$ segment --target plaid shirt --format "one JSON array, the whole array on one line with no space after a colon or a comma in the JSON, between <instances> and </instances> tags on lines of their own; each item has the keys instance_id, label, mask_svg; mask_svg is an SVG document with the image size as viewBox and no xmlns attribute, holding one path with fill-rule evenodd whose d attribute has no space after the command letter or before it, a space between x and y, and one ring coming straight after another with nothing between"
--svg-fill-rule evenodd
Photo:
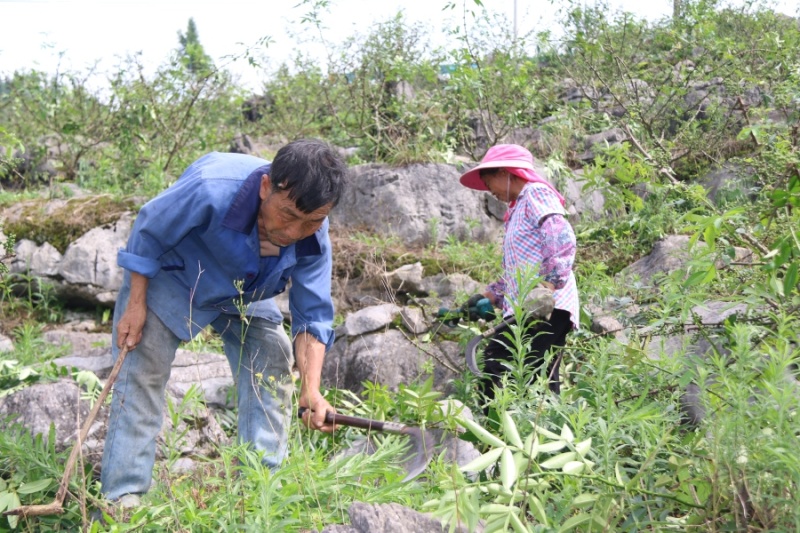
<instances>
[{"instance_id":1,"label":"plaid shirt","mask_svg":"<svg viewBox=\"0 0 800 533\"><path fill-rule=\"evenodd\" d=\"M552 189L544 184L528 183L523 188L516 202L510 206L506 216L502 263L504 274L502 279L489 285L488 289L495 295L495 305L502 305L504 315L512 312L511 301L517 297L518 289L516 281L518 270L539 266L538 274L555 286L555 307L569 312L575 329L579 329L579 298L575 277L572 271L576 249L576 240L572 227L564 216L566 212Z\"/></svg>"}]
</instances>

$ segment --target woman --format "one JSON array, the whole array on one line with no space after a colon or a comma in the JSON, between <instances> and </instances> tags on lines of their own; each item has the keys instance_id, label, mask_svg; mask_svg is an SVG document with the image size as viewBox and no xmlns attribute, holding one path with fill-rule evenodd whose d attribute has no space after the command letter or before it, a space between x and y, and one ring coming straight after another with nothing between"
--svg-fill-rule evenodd
<instances>
[{"instance_id":1,"label":"woman","mask_svg":"<svg viewBox=\"0 0 800 533\"><path fill-rule=\"evenodd\" d=\"M526 334L532 337L530 350L525 357L526 364L536 371L540 370L548 351L560 350L552 359L548 371L550 391L560 394L559 368L561 360L560 348L565 345L566 334L579 327L579 300L575 277L572 270L576 248L576 240L572 227L565 217L564 198L550 183L536 173L531 153L520 145L504 144L490 148L478 166L460 176L460 184L475 190L488 191L500 201L508 204L505 220L505 232L503 244L503 275L500 280L489 285L484 294L494 306L502 308L504 316L512 315L515 305L520 305L529 310L545 307L543 311L531 312L525 326ZM494 387L507 369L501 362L513 360L506 334L510 326L504 325L493 335L484 352L484 376L480 384L482 392L490 400L494 398ZM532 271L544 280L526 296L526 301L520 302L518 281L520 273ZM547 309L547 299L555 307Z\"/></svg>"}]
</instances>

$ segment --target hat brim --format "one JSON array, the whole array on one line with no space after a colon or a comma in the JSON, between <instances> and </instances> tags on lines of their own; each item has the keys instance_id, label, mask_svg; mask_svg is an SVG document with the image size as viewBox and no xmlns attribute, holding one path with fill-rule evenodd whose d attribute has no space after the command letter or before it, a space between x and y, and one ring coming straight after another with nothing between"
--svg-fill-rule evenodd
<instances>
[{"instance_id":1,"label":"hat brim","mask_svg":"<svg viewBox=\"0 0 800 533\"><path fill-rule=\"evenodd\" d=\"M472 169L464 173L460 178L460 182L463 186L480 191L488 191L488 188L480 177L480 172L482 169L495 168L522 168L534 171L536 170L530 162L521 160L497 160L495 161L482 162Z\"/></svg>"}]
</instances>

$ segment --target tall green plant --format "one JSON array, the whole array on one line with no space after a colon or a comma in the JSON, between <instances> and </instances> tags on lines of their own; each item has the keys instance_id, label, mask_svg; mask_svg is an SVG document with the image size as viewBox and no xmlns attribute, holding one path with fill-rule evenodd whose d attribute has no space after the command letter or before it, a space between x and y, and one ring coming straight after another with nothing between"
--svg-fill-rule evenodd
<instances>
[{"instance_id":1,"label":"tall green plant","mask_svg":"<svg viewBox=\"0 0 800 533\"><path fill-rule=\"evenodd\" d=\"M90 68L87 72L60 70L51 76L39 71L17 72L7 81L9 92L0 95L0 115L9 129L27 147L26 156L34 168L48 160L55 162L55 169L68 180L74 180L85 160L100 153L104 144L112 141L117 131L118 125L114 118L114 110L104 99L100 89L92 88L87 80L95 73Z\"/></svg>"},{"instance_id":2,"label":"tall green plant","mask_svg":"<svg viewBox=\"0 0 800 533\"><path fill-rule=\"evenodd\" d=\"M206 52L200 41L195 21L190 16L187 26L186 33L179 32L178 36L180 47L178 54L183 64L188 71L192 73L200 76L209 74L214 68L213 62Z\"/></svg>"},{"instance_id":3,"label":"tall green plant","mask_svg":"<svg viewBox=\"0 0 800 533\"><path fill-rule=\"evenodd\" d=\"M126 67L119 70L112 81L115 106L115 117L120 126L116 167L124 173L116 177L123 187L131 177L142 186L155 193L166 185L164 175L173 176L201 154L214 149L224 150L233 138L239 121L240 90L235 87L229 74L218 70L203 74L189 71L178 55L167 64L159 68L151 78L147 77L138 58L130 57L126 60Z\"/></svg>"},{"instance_id":4,"label":"tall green plant","mask_svg":"<svg viewBox=\"0 0 800 533\"><path fill-rule=\"evenodd\" d=\"M579 8L570 12L567 22L568 53L559 56L564 73L574 80L595 112L612 114L614 124L623 130L642 157L656 169L661 180L667 181L692 177L710 165L744 148L731 140L747 120L750 109L759 107L773 90L781 85L794 61L787 45L800 39L798 28L774 12L758 6L748 10L718 9L715 1L684 2L680 19L649 24L626 13L611 15L599 8Z\"/></svg>"}]
</instances>

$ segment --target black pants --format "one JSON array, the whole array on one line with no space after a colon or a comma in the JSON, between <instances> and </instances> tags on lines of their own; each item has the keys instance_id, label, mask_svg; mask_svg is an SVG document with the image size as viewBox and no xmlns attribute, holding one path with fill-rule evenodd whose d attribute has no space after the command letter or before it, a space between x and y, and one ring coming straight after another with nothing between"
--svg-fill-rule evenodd
<instances>
[{"instance_id":1,"label":"black pants","mask_svg":"<svg viewBox=\"0 0 800 533\"><path fill-rule=\"evenodd\" d=\"M549 321L541 321L531 320L526 324L524 336L532 337L530 350L525 357L525 364L537 374L540 370L547 352L558 351L552 359L548 368L549 384L550 390L556 394L560 394L560 384L559 369L562 357L560 349L564 346L567 334L572 330L572 325L569 312L561 309L555 309ZM484 396L490 400L494 398L494 387L500 384L502 375L508 371L501 361L513 361L514 356L509 347L513 350L512 342L505 334L510 331L511 326L503 325L489 340L484 351L484 376L479 383L480 389Z\"/></svg>"}]
</instances>

